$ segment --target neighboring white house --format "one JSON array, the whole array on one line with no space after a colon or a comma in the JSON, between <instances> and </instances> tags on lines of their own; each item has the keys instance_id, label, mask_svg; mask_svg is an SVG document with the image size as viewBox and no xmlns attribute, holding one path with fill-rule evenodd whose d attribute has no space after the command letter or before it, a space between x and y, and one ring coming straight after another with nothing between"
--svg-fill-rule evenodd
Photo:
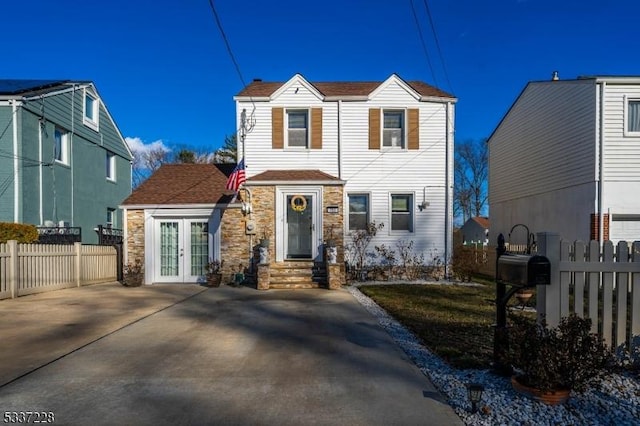
<instances>
[{"instance_id":1,"label":"neighboring white house","mask_svg":"<svg viewBox=\"0 0 640 426\"><path fill-rule=\"evenodd\" d=\"M479 245L486 246L489 242L488 238L489 230L489 218L487 217L476 216L467 220L460 229L461 241L463 245Z\"/></svg>"},{"instance_id":2,"label":"neighboring white house","mask_svg":"<svg viewBox=\"0 0 640 426\"><path fill-rule=\"evenodd\" d=\"M501 233L507 235L511 227L519 223L524 224L533 232L546 231L557 232L565 240L640 240L640 126L640 77L614 76L578 77L574 80L553 80L528 83L520 95L489 138L489 198L491 217L491 242Z\"/></svg>"},{"instance_id":3,"label":"neighboring white house","mask_svg":"<svg viewBox=\"0 0 640 426\"><path fill-rule=\"evenodd\" d=\"M332 237L327 224L332 223L339 242L348 245L350 231L363 228L368 222L385 223L369 247L384 244L395 250L397 241L414 241L414 251L426 255L437 253L442 260L450 258L452 242L452 200L455 97L423 82L405 81L395 74L381 82L310 82L297 73L289 81L276 83L255 80L235 97L238 128L247 129L239 134L238 154L245 159L248 190L255 192L268 187L269 201L252 195L253 211L273 206L274 212L269 214L269 222L257 225L273 232L275 239L275 258L276 262L300 258L321 260L323 242ZM336 199L327 200L328 186L343 186ZM295 215L290 212L295 203L305 204L305 212Z\"/></svg>"}]
</instances>

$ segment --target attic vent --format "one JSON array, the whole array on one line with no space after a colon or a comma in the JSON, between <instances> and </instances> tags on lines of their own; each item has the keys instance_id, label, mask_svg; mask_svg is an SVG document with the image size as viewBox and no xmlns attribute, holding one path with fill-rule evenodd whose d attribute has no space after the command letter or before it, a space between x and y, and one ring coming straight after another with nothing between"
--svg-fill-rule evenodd
<instances>
[{"instance_id":1,"label":"attic vent","mask_svg":"<svg viewBox=\"0 0 640 426\"><path fill-rule=\"evenodd\" d=\"M262 82L262 79L260 78L254 78L253 81L256 82Z\"/></svg>"},{"instance_id":2,"label":"attic vent","mask_svg":"<svg viewBox=\"0 0 640 426\"><path fill-rule=\"evenodd\" d=\"M552 81L558 81L559 79L558 71L553 71L552 74Z\"/></svg>"}]
</instances>

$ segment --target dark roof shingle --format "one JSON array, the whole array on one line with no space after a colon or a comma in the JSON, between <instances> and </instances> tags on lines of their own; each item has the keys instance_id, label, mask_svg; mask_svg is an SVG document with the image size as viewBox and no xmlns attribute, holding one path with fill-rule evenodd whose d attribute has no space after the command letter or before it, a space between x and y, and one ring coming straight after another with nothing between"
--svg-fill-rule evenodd
<instances>
[{"instance_id":1,"label":"dark roof shingle","mask_svg":"<svg viewBox=\"0 0 640 426\"><path fill-rule=\"evenodd\" d=\"M287 181L291 182L306 181L335 181L339 183L340 179L319 170L268 170L247 179L248 183L263 182Z\"/></svg>"},{"instance_id":2,"label":"dark roof shingle","mask_svg":"<svg viewBox=\"0 0 640 426\"><path fill-rule=\"evenodd\" d=\"M69 80L40 80L18 79L0 79L0 95L17 95L37 91L49 89L66 83Z\"/></svg>"},{"instance_id":3,"label":"dark roof shingle","mask_svg":"<svg viewBox=\"0 0 640 426\"><path fill-rule=\"evenodd\" d=\"M137 188L123 201L122 205L150 205L183 204L206 204L225 203L231 201L231 196L225 188L228 177L235 166L234 164L165 164Z\"/></svg>"},{"instance_id":4,"label":"dark roof shingle","mask_svg":"<svg viewBox=\"0 0 640 426\"><path fill-rule=\"evenodd\" d=\"M367 96L383 83L382 81L371 81L367 82L310 82L322 95L329 97L356 96ZM236 96L269 97L282 86L286 82L265 82L258 80L254 80ZM454 96L424 82L420 81L406 81L406 83L422 96L455 98Z\"/></svg>"}]
</instances>

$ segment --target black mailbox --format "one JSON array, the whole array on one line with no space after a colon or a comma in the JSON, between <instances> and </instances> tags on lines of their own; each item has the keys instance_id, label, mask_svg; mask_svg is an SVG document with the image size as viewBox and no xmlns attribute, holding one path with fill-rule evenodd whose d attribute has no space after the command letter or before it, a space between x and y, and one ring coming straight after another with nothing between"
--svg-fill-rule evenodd
<instances>
[{"instance_id":1,"label":"black mailbox","mask_svg":"<svg viewBox=\"0 0 640 426\"><path fill-rule=\"evenodd\" d=\"M546 257L538 255L521 255L505 253L498 258L496 275L498 281L517 287L530 287L538 285L550 285L550 262Z\"/></svg>"}]
</instances>

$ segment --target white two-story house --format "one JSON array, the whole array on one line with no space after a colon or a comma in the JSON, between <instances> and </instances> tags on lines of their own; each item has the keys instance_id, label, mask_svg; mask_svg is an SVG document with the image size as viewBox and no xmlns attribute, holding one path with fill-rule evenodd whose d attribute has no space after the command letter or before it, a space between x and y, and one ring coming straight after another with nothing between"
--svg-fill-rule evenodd
<instances>
[{"instance_id":1,"label":"white two-story house","mask_svg":"<svg viewBox=\"0 0 640 426\"><path fill-rule=\"evenodd\" d=\"M491 220L491 243L502 232L506 237L511 228L518 223L524 224L533 232L547 231L559 233L562 238L568 240L632 241L640 239L640 159L640 77L610 76L596 76L565 80L529 82L489 138L489 196Z\"/></svg>"},{"instance_id":2,"label":"white two-story house","mask_svg":"<svg viewBox=\"0 0 640 426\"><path fill-rule=\"evenodd\" d=\"M425 259L435 255L444 261L450 257L451 248L454 124L455 97L423 82L405 81L395 74L381 82L310 82L298 73L287 81L278 83L255 80L235 96L238 126L240 130L238 152L245 159L248 190L255 220L249 224L259 237L264 233L271 234L271 247L275 263L302 259L322 261L324 244L330 239L339 243L338 258L343 259L343 248L349 246L351 231L362 229L369 223L383 224L370 246L384 244L395 251L397 241L413 242L414 253L425 253ZM348 252L344 260L350 261Z\"/></svg>"},{"instance_id":3,"label":"white two-story house","mask_svg":"<svg viewBox=\"0 0 640 426\"><path fill-rule=\"evenodd\" d=\"M238 134L238 159L244 159L246 179L235 198L225 187L225 178L232 170L211 165L165 165L137 189L122 204L127 219L125 252L128 262L138 259L144 262L145 283L201 281L207 260L222 260L226 283L240 272L255 279L259 264L269 263L268 287L309 287L329 285L323 272L329 243L334 241L337 252L335 264L341 268L331 281L331 289L345 280L345 263L353 262L347 249L351 243L351 233L373 223L384 224L371 242L369 251L382 244L398 253L397 242L413 243L413 255L424 254L425 264L435 257L446 263L449 259L452 245L452 212L454 109L456 98L423 82L405 81L395 74L379 82L310 82L300 75L294 75L290 80L278 83L255 80L235 96ZM259 257L260 245L267 246L268 258Z\"/></svg>"}]
</instances>

